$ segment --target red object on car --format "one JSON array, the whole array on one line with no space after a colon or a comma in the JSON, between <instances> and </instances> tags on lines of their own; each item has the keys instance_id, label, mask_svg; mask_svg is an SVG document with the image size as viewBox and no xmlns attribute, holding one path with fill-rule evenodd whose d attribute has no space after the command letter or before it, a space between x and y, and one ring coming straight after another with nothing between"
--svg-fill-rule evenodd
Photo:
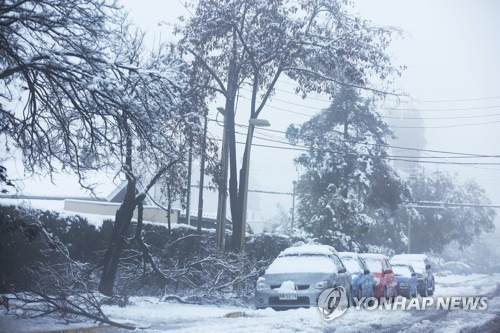
<instances>
[{"instance_id":1,"label":"red object on car","mask_svg":"<svg viewBox=\"0 0 500 333\"><path fill-rule=\"evenodd\" d=\"M392 267L387 256L380 254L359 254L365 261L375 281L374 290L374 296L379 299L383 297L397 297L397 281L392 269Z\"/></svg>"}]
</instances>

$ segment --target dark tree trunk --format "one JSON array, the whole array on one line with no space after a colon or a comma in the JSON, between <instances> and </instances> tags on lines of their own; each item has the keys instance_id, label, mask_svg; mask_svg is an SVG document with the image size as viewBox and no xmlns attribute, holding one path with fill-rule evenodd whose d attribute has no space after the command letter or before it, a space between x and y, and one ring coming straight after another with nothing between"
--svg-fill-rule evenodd
<instances>
[{"instance_id":1,"label":"dark tree trunk","mask_svg":"<svg viewBox=\"0 0 500 333\"><path fill-rule=\"evenodd\" d=\"M237 56L236 51L236 33L233 31L233 55L229 67L226 102L225 109L227 120L228 131L227 132L228 136L229 160L229 169L230 173L229 184L229 193L232 222L232 231L231 248L234 250L238 250L241 242L241 235L242 219L241 212L242 208L239 204L238 195L238 180L236 148L235 125L235 98L238 86L238 70L236 67L236 60Z\"/></svg>"},{"instance_id":2,"label":"dark tree trunk","mask_svg":"<svg viewBox=\"0 0 500 333\"><path fill-rule=\"evenodd\" d=\"M113 229L110 246L106 252L104 258L104 265L99 287L99 291L106 296L113 296L113 288L121 252L126 242L129 228L132 220L134 211L136 207L136 202L135 198L136 190L135 182L129 179L127 186L126 194L124 200L115 215L115 223Z\"/></svg>"}]
</instances>

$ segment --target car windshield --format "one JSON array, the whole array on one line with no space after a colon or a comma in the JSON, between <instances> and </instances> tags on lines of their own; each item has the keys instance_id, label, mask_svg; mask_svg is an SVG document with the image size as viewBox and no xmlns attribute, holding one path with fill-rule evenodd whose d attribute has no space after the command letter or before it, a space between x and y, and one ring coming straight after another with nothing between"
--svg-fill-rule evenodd
<instances>
[{"instance_id":1,"label":"car windshield","mask_svg":"<svg viewBox=\"0 0 500 333\"><path fill-rule=\"evenodd\" d=\"M411 271L409 267L404 265L393 265L392 267L393 271L396 276L411 277L412 272Z\"/></svg>"},{"instance_id":2,"label":"car windshield","mask_svg":"<svg viewBox=\"0 0 500 333\"><path fill-rule=\"evenodd\" d=\"M346 257L348 258L342 258L342 261L344 265L349 273L363 273L358 261L357 259Z\"/></svg>"},{"instance_id":3,"label":"car windshield","mask_svg":"<svg viewBox=\"0 0 500 333\"><path fill-rule=\"evenodd\" d=\"M425 271L426 270L424 261L412 261L411 264L414 269L415 270L421 272Z\"/></svg>"},{"instance_id":4,"label":"car windshield","mask_svg":"<svg viewBox=\"0 0 500 333\"><path fill-rule=\"evenodd\" d=\"M381 272L382 270L382 265L380 260L376 259L365 259L366 265L367 263L368 269L372 272Z\"/></svg>"},{"instance_id":5,"label":"car windshield","mask_svg":"<svg viewBox=\"0 0 500 333\"><path fill-rule=\"evenodd\" d=\"M267 274L299 273L338 273L337 268L333 261L329 258L325 256L302 256L288 256L278 257L269 267L266 271Z\"/></svg>"}]
</instances>

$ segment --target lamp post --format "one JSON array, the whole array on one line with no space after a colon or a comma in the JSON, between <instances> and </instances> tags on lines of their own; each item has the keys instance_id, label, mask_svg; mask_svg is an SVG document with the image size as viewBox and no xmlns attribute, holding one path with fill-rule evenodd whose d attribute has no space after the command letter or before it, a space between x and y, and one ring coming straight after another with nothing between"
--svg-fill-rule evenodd
<instances>
[{"instance_id":1,"label":"lamp post","mask_svg":"<svg viewBox=\"0 0 500 333\"><path fill-rule=\"evenodd\" d=\"M247 219L247 212L248 190L249 175L250 161L250 155L253 136L254 128L257 127L266 127L270 126L269 120L252 118L249 121L249 130L245 153L246 156L244 168L245 172L245 177L243 193L244 197L243 200L242 213L241 236L241 240L240 249L243 250L245 246L246 225Z\"/></svg>"}]
</instances>

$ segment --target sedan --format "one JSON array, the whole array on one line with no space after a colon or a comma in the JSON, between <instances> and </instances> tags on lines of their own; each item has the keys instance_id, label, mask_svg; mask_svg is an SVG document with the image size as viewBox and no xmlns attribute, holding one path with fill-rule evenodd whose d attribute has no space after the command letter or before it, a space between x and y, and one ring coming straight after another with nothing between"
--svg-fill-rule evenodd
<instances>
[{"instance_id":1,"label":"sedan","mask_svg":"<svg viewBox=\"0 0 500 333\"><path fill-rule=\"evenodd\" d=\"M267 307L271 307L276 310L303 307L312 307L317 306L319 296L325 289L339 286L343 287L347 291L349 299L351 291L351 278L342 264L339 258L334 252L328 251L309 251L305 248L298 251L283 251L273 262L267 269L264 275L259 278L256 285L255 298L255 305L257 309L262 309Z\"/></svg>"},{"instance_id":2,"label":"sedan","mask_svg":"<svg viewBox=\"0 0 500 333\"><path fill-rule=\"evenodd\" d=\"M417 275L412 266L403 264L393 264L392 267L394 273L396 277L398 294L407 298L417 297L417 287L418 283L417 279Z\"/></svg>"},{"instance_id":3,"label":"sedan","mask_svg":"<svg viewBox=\"0 0 500 333\"><path fill-rule=\"evenodd\" d=\"M363 297L368 298L373 296L373 288L375 284L375 281L370 271L366 265L365 261L356 253L352 252L338 252L342 262L351 276L352 280L352 293L353 297L357 297L358 300L362 299Z\"/></svg>"},{"instance_id":4,"label":"sedan","mask_svg":"<svg viewBox=\"0 0 500 333\"><path fill-rule=\"evenodd\" d=\"M375 282L374 292L374 296L379 299L384 298L397 297L397 281L395 277L391 266L388 259L385 255L379 254L359 254L365 261L374 278Z\"/></svg>"}]
</instances>

